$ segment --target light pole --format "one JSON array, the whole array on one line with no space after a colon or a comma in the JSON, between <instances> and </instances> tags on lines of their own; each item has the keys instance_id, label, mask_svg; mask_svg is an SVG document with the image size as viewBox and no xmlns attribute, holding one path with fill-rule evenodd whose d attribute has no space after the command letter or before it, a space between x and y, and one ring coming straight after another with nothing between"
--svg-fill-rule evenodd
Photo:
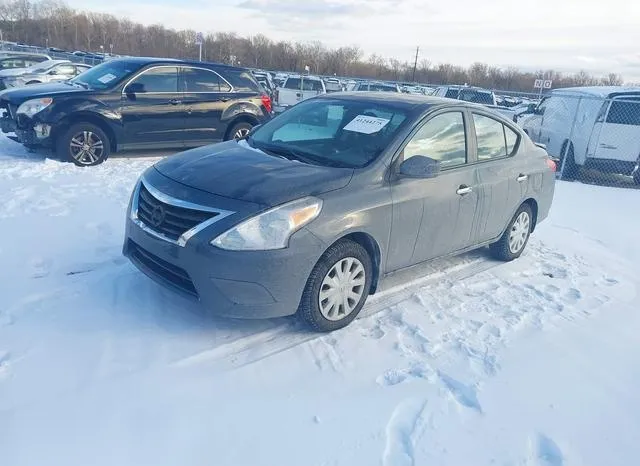
<instances>
[{"instance_id":1,"label":"light pole","mask_svg":"<svg viewBox=\"0 0 640 466\"><path fill-rule=\"evenodd\" d=\"M110 55L113 55L113 43L110 43Z\"/></svg>"}]
</instances>

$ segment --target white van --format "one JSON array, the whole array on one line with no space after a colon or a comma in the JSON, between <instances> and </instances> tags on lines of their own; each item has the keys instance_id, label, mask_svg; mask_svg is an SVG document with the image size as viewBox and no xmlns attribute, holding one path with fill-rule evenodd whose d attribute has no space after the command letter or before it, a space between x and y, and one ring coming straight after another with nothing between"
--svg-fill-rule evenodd
<instances>
[{"instance_id":1,"label":"white van","mask_svg":"<svg viewBox=\"0 0 640 466\"><path fill-rule=\"evenodd\" d=\"M545 145L550 155L563 159L565 152L567 157L563 171L563 177L571 179L577 175L579 167L595 168L605 172L632 175L636 183L640 184L640 89L636 87L603 86L601 87L582 87L558 89L554 90L528 115L522 115L517 121L533 141Z\"/></svg>"}]
</instances>

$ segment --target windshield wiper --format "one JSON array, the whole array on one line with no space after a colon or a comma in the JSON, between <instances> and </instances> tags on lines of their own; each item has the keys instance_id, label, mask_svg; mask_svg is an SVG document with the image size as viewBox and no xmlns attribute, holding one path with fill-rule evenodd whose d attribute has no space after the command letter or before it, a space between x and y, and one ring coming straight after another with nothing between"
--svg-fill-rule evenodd
<instances>
[{"instance_id":1,"label":"windshield wiper","mask_svg":"<svg viewBox=\"0 0 640 466\"><path fill-rule=\"evenodd\" d=\"M86 89L90 89L90 86L88 84L81 81L73 81L73 84L76 84Z\"/></svg>"},{"instance_id":2,"label":"windshield wiper","mask_svg":"<svg viewBox=\"0 0 640 466\"><path fill-rule=\"evenodd\" d=\"M278 154L282 155L290 160L296 160L300 161L304 163L316 165L323 165L324 160L317 157L313 157L312 155L293 148L283 146L279 145L265 145L257 148Z\"/></svg>"}]
</instances>

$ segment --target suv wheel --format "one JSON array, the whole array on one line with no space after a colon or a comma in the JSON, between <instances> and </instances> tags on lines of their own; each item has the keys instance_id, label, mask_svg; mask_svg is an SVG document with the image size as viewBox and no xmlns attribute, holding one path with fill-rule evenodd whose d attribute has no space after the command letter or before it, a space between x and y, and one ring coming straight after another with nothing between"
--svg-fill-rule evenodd
<instances>
[{"instance_id":1,"label":"suv wheel","mask_svg":"<svg viewBox=\"0 0 640 466\"><path fill-rule=\"evenodd\" d=\"M97 165L105 161L108 157L110 153L110 142L104 131L97 126L89 123L80 123L71 126L62 136L58 138L56 145L56 149L58 156L65 160L71 161L78 166L92 166Z\"/></svg>"},{"instance_id":2,"label":"suv wheel","mask_svg":"<svg viewBox=\"0 0 640 466\"><path fill-rule=\"evenodd\" d=\"M229 133L229 139L233 139L238 140L243 138L247 136L253 127L254 125L248 122L239 122L232 127Z\"/></svg>"},{"instance_id":3,"label":"suv wheel","mask_svg":"<svg viewBox=\"0 0 640 466\"><path fill-rule=\"evenodd\" d=\"M359 244L349 240L342 240L331 246L322 256L312 271L307 281L298 312L305 321L315 330L326 332L336 330L346 326L354 320L362 308L369 294L372 277L372 262L366 250Z\"/></svg>"},{"instance_id":4,"label":"suv wheel","mask_svg":"<svg viewBox=\"0 0 640 466\"><path fill-rule=\"evenodd\" d=\"M533 223L531 207L526 203L521 205L506 229L499 241L490 245L490 251L495 258L505 261L510 261L519 257L522 253L528 241Z\"/></svg>"}]
</instances>

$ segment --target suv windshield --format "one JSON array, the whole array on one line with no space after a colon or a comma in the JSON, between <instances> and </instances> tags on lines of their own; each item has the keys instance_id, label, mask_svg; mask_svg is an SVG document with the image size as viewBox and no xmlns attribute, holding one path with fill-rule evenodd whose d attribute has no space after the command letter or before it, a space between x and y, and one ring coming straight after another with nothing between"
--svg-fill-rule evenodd
<instances>
[{"instance_id":1,"label":"suv windshield","mask_svg":"<svg viewBox=\"0 0 640 466\"><path fill-rule=\"evenodd\" d=\"M312 91L322 91L323 89L322 83L320 80L311 78L288 78L286 82L284 87L287 89L292 89Z\"/></svg>"},{"instance_id":2,"label":"suv windshield","mask_svg":"<svg viewBox=\"0 0 640 466\"><path fill-rule=\"evenodd\" d=\"M474 103L489 105L494 105L494 100L492 92L485 91L464 89L459 92L458 99L461 100Z\"/></svg>"},{"instance_id":3,"label":"suv windshield","mask_svg":"<svg viewBox=\"0 0 640 466\"><path fill-rule=\"evenodd\" d=\"M109 61L91 68L70 80L72 82L87 86L92 89L105 89L111 87L132 74L139 69L141 65L135 62L123 61Z\"/></svg>"},{"instance_id":4,"label":"suv windshield","mask_svg":"<svg viewBox=\"0 0 640 466\"><path fill-rule=\"evenodd\" d=\"M253 147L275 155L319 165L355 168L365 166L377 158L393 139L407 119L407 111L390 105L372 102L332 99L313 99L299 104L260 127L246 141Z\"/></svg>"}]
</instances>

